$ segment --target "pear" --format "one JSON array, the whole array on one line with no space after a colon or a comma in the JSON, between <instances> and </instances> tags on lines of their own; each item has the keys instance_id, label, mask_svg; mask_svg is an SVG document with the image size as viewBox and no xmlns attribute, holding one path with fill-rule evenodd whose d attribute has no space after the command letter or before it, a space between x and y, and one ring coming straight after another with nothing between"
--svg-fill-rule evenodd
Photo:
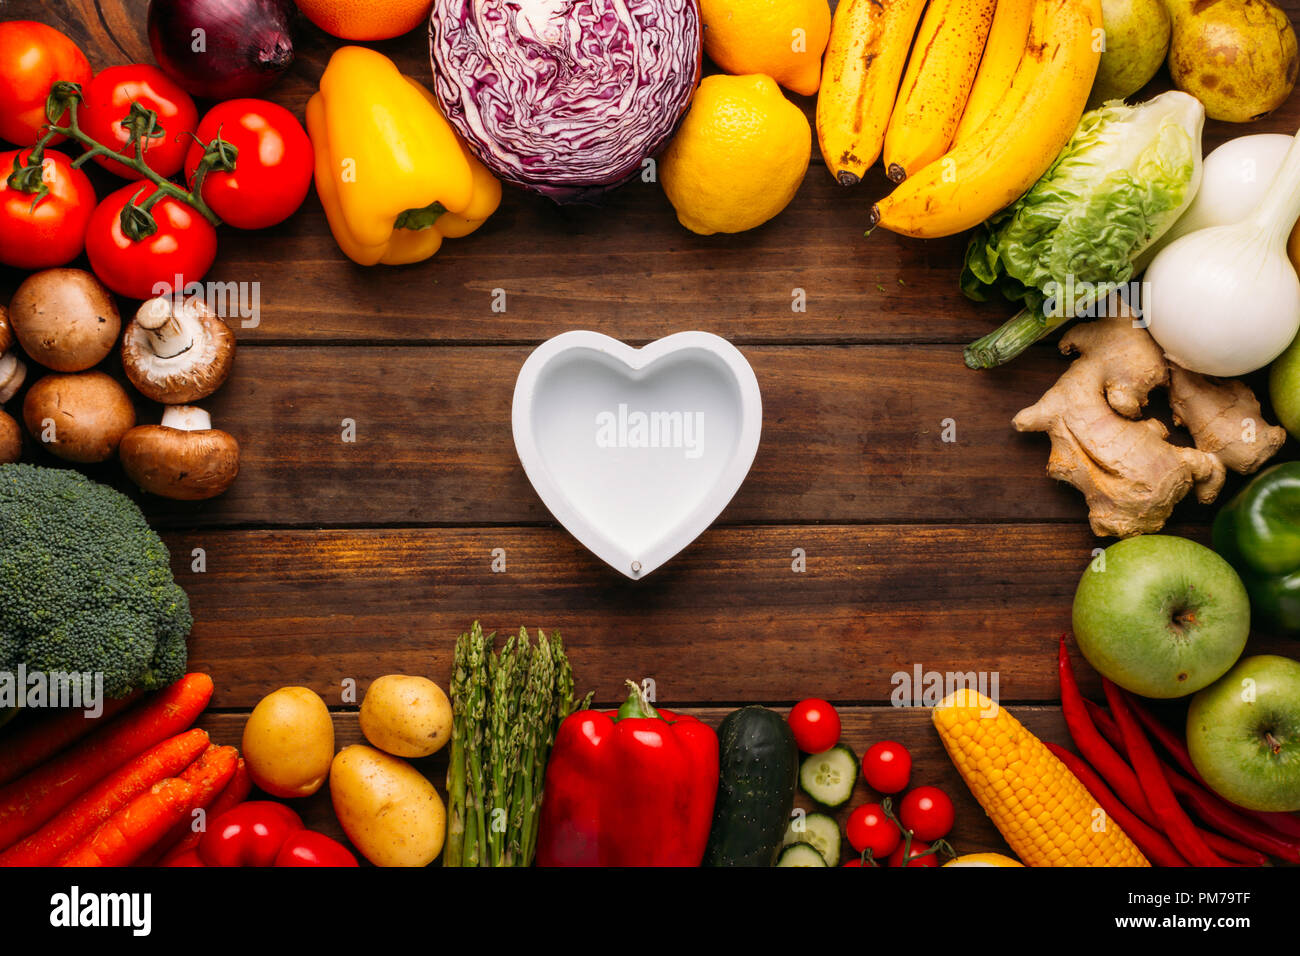
<instances>
[{"instance_id":1,"label":"pear","mask_svg":"<svg viewBox=\"0 0 1300 956\"><path fill-rule=\"evenodd\" d=\"M1297 82L1297 37L1287 14L1266 0L1167 0L1173 23L1168 65L1176 87L1202 100L1209 118L1233 122L1245 122L1262 117L1285 102Z\"/></svg>"},{"instance_id":2,"label":"pear","mask_svg":"<svg viewBox=\"0 0 1300 956\"><path fill-rule=\"evenodd\" d=\"M1094 108L1111 99L1125 99L1138 91L1150 81L1165 59L1171 37L1171 20L1163 0L1102 0L1102 16L1105 33L1105 45L1087 107Z\"/></svg>"}]
</instances>

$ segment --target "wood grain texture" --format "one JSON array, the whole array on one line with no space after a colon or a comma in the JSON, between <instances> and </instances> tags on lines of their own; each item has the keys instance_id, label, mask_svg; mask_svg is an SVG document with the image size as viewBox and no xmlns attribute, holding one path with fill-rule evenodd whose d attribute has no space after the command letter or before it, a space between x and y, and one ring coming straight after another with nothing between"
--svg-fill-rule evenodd
<instances>
[{"instance_id":1,"label":"wood grain texture","mask_svg":"<svg viewBox=\"0 0 1300 956\"><path fill-rule=\"evenodd\" d=\"M114 463L91 471L95 477L136 495L157 525L169 527L553 523L519 464L512 437L511 408L515 377L529 350L521 347L440 347L425 348L252 347L240 350L230 382L206 403L217 427L231 431L241 445L241 476L226 495L204 503L176 503L138 495ZM1046 351L1011 368L983 374L965 369L953 348L941 346L753 346L743 349L758 377L764 404L763 437L751 472L720 520L723 524L888 522L895 523L1085 521L1083 497L1045 475L1049 441L1040 434L1017 434L1009 424L1016 411L1035 402L1068 364ZM1205 521L1214 513L1189 497L1175 514L1175 521ZM159 408L141 400L139 421L158 421ZM343 441L343 421L355 422L355 443ZM31 460L55 461L29 441ZM1235 476L1224 495L1241 484Z\"/></svg>"},{"instance_id":2,"label":"wood grain texture","mask_svg":"<svg viewBox=\"0 0 1300 956\"><path fill-rule=\"evenodd\" d=\"M948 759L925 709L881 707L855 707L842 709L843 739L860 756L870 745L881 740L898 740L911 751L914 761L913 783L940 786L954 801L957 820L949 841L959 853L988 852L1011 852L973 797ZM1012 712L1026 727L1041 738L1069 746L1069 741L1058 707L1013 707ZM310 826L337 838L344 838L326 792L292 803ZM246 714L208 713L198 723L210 732L215 743L239 745ZM365 742L360 732L355 712L334 713L336 747ZM413 763L442 789L446 771L446 750L434 756ZM687 711L716 726L729 708L686 708ZM860 778L849 806L880 798ZM807 810L815 808L801 792L795 804ZM843 860L849 859L850 851L846 840ZM842 823L848 811L839 814Z\"/></svg>"},{"instance_id":3,"label":"wood grain texture","mask_svg":"<svg viewBox=\"0 0 1300 956\"><path fill-rule=\"evenodd\" d=\"M888 702L896 674L925 670L996 673L1005 701L1043 701L1057 698L1055 641L1070 625L1070 601L1094 545L1085 527L979 526L841 526L711 529L668 565L639 583L623 579L559 530L537 528L322 531L218 531L167 536L179 581L190 594L196 622L191 644L191 665L216 677L215 707L249 707L281 684L306 684L333 702L347 677L362 685L385 673L449 674L454 638L475 619L504 636L523 625L561 632L582 685L612 699L628 678L654 677L660 698L677 702L788 702L815 695L839 704ZM1250 652L1294 653L1294 641L1255 637ZM189 556L202 547L207 572L191 573ZM807 571L792 572L792 549L806 550ZM506 552L506 572L490 571L495 547Z\"/></svg>"}]
</instances>

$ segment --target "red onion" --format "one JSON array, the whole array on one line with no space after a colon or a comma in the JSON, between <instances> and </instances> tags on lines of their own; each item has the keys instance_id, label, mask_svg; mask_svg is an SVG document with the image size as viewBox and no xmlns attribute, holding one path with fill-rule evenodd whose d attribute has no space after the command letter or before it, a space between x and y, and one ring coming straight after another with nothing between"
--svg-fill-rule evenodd
<instances>
[{"instance_id":1,"label":"red onion","mask_svg":"<svg viewBox=\"0 0 1300 956\"><path fill-rule=\"evenodd\" d=\"M641 172L643 161L664 147L690 102L701 71L701 24L697 0L435 0L430 20L430 44L436 94L445 114L481 161L500 177L561 201L589 201Z\"/></svg>"},{"instance_id":2,"label":"red onion","mask_svg":"<svg viewBox=\"0 0 1300 956\"><path fill-rule=\"evenodd\" d=\"M148 12L148 34L153 53L160 67L190 94L213 100L256 95L272 85L293 61L294 53L289 24L297 9L291 0L151 0Z\"/></svg>"}]
</instances>

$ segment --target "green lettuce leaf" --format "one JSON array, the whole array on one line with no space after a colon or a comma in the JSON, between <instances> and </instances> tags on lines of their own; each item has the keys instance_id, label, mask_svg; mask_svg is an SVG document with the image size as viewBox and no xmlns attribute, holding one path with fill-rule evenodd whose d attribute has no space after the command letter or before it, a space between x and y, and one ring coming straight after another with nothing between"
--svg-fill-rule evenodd
<instances>
[{"instance_id":1,"label":"green lettuce leaf","mask_svg":"<svg viewBox=\"0 0 1300 956\"><path fill-rule=\"evenodd\" d=\"M1203 109L1198 101L1183 93L1169 92L1133 107L1116 100L1083 115L1075 133L1050 168L1022 198L980 226L968 245L960 285L967 296L982 302L994 292L1038 312L1054 286L1064 287L1068 281L1126 283L1133 275L1133 261L1175 222L1192 200L1200 182Z\"/></svg>"}]
</instances>

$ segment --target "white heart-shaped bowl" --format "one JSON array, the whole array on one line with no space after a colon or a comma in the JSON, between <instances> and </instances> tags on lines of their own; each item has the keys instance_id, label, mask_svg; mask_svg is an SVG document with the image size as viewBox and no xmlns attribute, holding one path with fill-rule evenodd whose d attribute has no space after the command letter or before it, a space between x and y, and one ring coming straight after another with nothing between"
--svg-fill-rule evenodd
<instances>
[{"instance_id":1,"label":"white heart-shaped bowl","mask_svg":"<svg viewBox=\"0 0 1300 956\"><path fill-rule=\"evenodd\" d=\"M569 331L544 342L524 362L515 386L512 414L514 441L525 472L546 507L578 541L619 572L635 580L646 576L684 548L715 520L741 485L754 459L761 433L762 405L757 379L743 355L725 339L699 330L677 333L636 349L605 335L589 331Z\"/></svg>"}]
</instances>

